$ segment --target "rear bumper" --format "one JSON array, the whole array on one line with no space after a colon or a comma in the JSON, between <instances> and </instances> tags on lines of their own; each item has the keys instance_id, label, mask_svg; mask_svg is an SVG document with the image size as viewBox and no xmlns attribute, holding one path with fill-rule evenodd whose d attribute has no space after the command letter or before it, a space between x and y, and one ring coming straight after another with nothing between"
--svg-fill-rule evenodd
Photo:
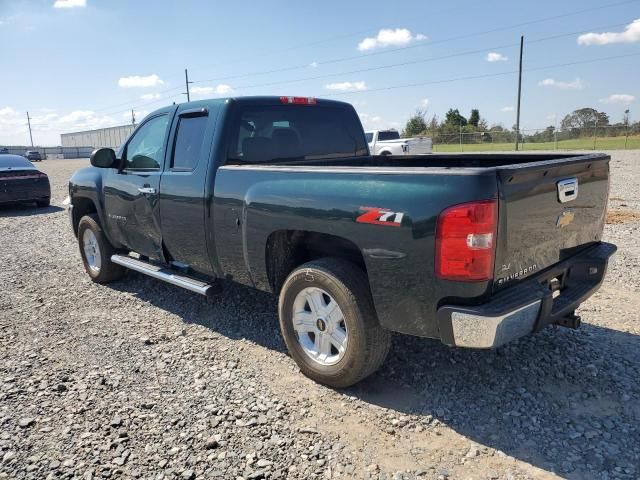
<instances>
[{"instance_id":1,"label":"rear bumper","mask_svg":"<svg viewBox=\"0 0 640 480\"><path fill-rule=\"evenodd\" d=\"M439 308L437 314L438 325L443 343L453 346L476 348L495 348L515 339L539 330L550 324L565 324L567 318L573 315L574 310L600 287L606 273L608 261L618 248L614 245L602 242L576 255L553 266L532 278L523 281L497 294L487 303L481 305L467 306L446 305ZM555 298L550 287L552 279L558 279L559 293Z\"/></svg>"},{"instance_id":2,"label":"rear bumper","mask_svg":"<svg viewBox=\"0 0 640 480\"><path fill-rule=\"evenodd\" d=\"M50 197L50 186L48 180L42 179L31 179L27 180L0 180L0 203L9 203L31 201L42 200Z\"/></svg>"}]
</instances>

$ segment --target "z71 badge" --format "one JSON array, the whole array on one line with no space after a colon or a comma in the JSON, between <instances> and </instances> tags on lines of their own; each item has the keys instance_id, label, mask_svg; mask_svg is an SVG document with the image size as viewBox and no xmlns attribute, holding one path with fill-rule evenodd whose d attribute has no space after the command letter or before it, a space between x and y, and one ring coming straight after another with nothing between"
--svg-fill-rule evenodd
<instances>
[{"instance_id":1,"label":"z71 badge","mask_svg":"<svg viewBox=\"0 0 640 480\"><path fill-rule=\"evenodd\" d=\"M366 212L356 218L355 222L389 226L400 227L403 219L404 213L400 212L394 212L388 209L372 207L360 207L361 210Z\"/></svg>"}]
</instances>

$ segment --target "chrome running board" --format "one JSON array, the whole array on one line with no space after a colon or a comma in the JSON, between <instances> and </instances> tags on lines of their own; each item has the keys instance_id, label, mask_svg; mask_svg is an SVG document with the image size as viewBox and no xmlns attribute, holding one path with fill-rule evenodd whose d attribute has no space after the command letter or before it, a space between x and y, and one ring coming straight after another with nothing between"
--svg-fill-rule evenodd
<instances>
[{"instance_id":1,"label":"chrome running board","mask_svg":"<svg viewBox=\"0 0 640 480\"><path fill-rule=\"evenodd\" d=\"M125 255L116 255L111 256L111 261L114 263L165 282L205 296L219 292L219 286L215 283L207 283L182 274L172 269L154 264Z\"/></svg>"}]
</instances>

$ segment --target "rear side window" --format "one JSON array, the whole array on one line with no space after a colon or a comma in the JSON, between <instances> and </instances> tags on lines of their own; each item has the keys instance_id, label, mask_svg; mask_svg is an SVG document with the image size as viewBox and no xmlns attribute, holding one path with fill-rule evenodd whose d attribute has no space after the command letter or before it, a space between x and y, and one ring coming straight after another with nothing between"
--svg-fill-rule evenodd
<instances>
[{"instance_id":1,"label":"rear side window","mask_svg":"<svg viewBox=\"0 0 640 480\"><path fill-rule=\"evenodd\" d=\"M271 106L241 107L232 125L229 144L228 160L232 163L263 163L300 160L315 160L368 155L368 149L359 119L354 111L348 108L316 105L310 106L288 105L275 105Z\"/></svg>"},{"instance_id":2,"label":"rear side window","mask_svg":"<svg viewBox=\"0 0 640 480\"><path fill-rule=\"evenodd\" d=\"M197 164L200 154L208 119L208 116L197 116L195 117L186 117L180 118L177 129L174 152L171 164L171 169L182 170L193 170Z\"/></svg>"},{"instance_id":3,"label":"rear side window","mask_svg":"<svg viewBox=\"0 0 640 480\"><path fill-rule=\"evenodd\" d=\"M381 141L397 140L401 138L399 132L395 131L380 131L378 135L378 140Z\"/></svg>"}]
</instances>

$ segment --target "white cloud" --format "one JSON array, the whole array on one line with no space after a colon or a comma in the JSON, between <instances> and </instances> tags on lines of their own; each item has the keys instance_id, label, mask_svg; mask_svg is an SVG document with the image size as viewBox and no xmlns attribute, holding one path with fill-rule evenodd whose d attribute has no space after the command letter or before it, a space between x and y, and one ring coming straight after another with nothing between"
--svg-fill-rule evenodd
<instances>
[{"instance_id":1,"label":"white cloud","mask_svg":"<svg viewBox=\"0 0 640 480\"><path fill-rule=\"evenodd\" d=\"M220 84L216 86L192 87L189 92L196 96L202 96L214 94L219 95L223 95L230 94L233 90L231 86L224 84Z\"/></svg>"},{"instance_id":2,"label":"white cloud","mask_svg":"<svg viewBox=\"0 0 640 480\"><path fill-rule=\"evenodd\" d=\"M215 87L215 93L221 95L230 94L233 90L231 86L225 84L221 84Z\"/></svg>"},{"instance_id":3,"label":"white cloud","mask_svg":"<svg viewBox=\"0 0 640 480\"><path fill-rule=\"evenodd\" d=\"M125 77L121 77L118 81L118 85L123 88L150 87L158 86L164 84L164 81L156 74L152 74L147 76L139 76L137 75Z\"/></svg>"},{"instance_id":4,"label":"white cloud","mask_svg":"<svg viewBox=\"0 0 640 480\"><path fill-rule=\"evenodd\" d=\"M581 45L602 45L618 43L631 43L640 42L640 17L625 27L624 31L620 32L587 33L579 36L576 42Z\"/></svg>"},{"instance_id":5,"label":"white cloud","mask_svg":"<svg viewBox=\"0 0 640 480\"><path fill-rule=\"evenodd\" d=\"M214 87L193 87L191 88L190 89L190 93L194 95L205 95L214 93Z\"/></svg>"},{"instance_id":6,"label":"white cloud","mask_svg":"<svg viewBox=\"0 0 640 480\"><path fill-rule=\"evenodd\" d=\"M508 59L509 58L500 53L496 52L489 52L487 55L486 59L488 62L492 62L507 61Z\"/></svg>"},{"instance_id":7,"label":"white cloud","mask_svg":"<svg viewBox=\"0 0 640 480\"><path fill-rule=\"evenodd\" d=\"M160 98L162 96L158 93L148 93L140 96L140 99L145 100L156 100Z\"/></svg>"},{"instance_id":8,"label":"white cloud","mask_svg":"<svg viewBox=\"0 0 640 480\"><path fill-rule=\"evenodd\" d=\"M421 105L424 107L428 107L430 104L430 100L428 98L424 98L423 100L422 98Z\"/></svg>"},{"instance_id":9,"label":"white cloud","mask_svg":"<svg viewBox=\"0 0 640 480\"><path fill-rule=\"evenodd\" d=\"M514 111L514 107L512 106L504 106L506 107L502 107L501 110L503 112L512 112Z\"/></svg>"},{"instance_id":10,"label":"white cloud","mask_svg":"<svg viewBox=\"0 0 640 480\"><path fill-rule=\"evenodd\" d=\"M86 0L56 0L54 3L53 7L56 8L81 8L86 7Z\"/></svg>"},{"instance_id":11,"label":"white cloud","mask_svg":"<svg viewBox=\"0 0 640 480\"><path fill-rule=\"evenodd\" d=\"M394 29L381 29L375 37L368 37L362 40L358 45L358 50L365 51L388 46L403 46L415 41L422 41L427 40L428 37L422 34L413 35L410 30L402 28L398 28Z\"/></svg>"},{"instance_id":12,"label":"white cloud","mask_svg":"<svg viewBox=\"0 0 640 480\"><path fill-rule=\"evenodd\" d=\"M326 88L330 90L345 91L351 91L349 90L359 91L366 90L367 87L364 81L360 81L352 82L346 81L344 82L333 83L325 85L325 89Z\"/></svg>"},{"instance_id":13,"label":"white cloud","mask_svg":"<svg viewBox=\"0 0 640 480\"><path fill-rule=\"evenodd\" d=\"M91 110L76 110L59 114L54 111L40 112L30 117L33 129L34 142L38 145L60 145L60 133L88 130L118 125L130 122L123 122L118 115L116 118L106 115L101 115ZM0 144L26 145L29 139L26 123L26 114L11 107L0 108ZM136 112L137 119L141 117L142 112ZM130 118L130 111L126 117Z\"/></svg>"},{"instance_id":14,"label":"white cloud","mask_svg":"<svg viewBox=\"0 0 640 480\"><path fill-rule=\"evenodd\" d=\"M635 101L635 96L628 94L612 94L607 97L600 99L600 102L605 103L614 103L629 104Z\"/></svg>"},{"instance_id":15,"label":"white cloud","mask_svg":"<svg viewBox=\"0 0 640 480\"><path fill-rule=\"evenodd\" d=\"M546 78L538 83L539 86L549 87L553 87L561 89L583 89L583 84L580 78L576 78L574 81L570 82L559 81L552 78Z\"/></svg>"},{"instance_id":16,"label":"white cloud","mask_svg":"<svg viewBox=\"0 0 640 480\"><path fill-rule=\"evenodd\" d=\"M145 117L150 112L147 110L134 110L135 117L136 119L136 123L137 123ZM131 111L127 111L122 113L122 117L128 120L127 124L128 123L130 123L131 119Z\"/></svg>"},{"instance_id":17,"label":"white cloud","mask_svg":"<svg viewBox=\"0 0 640 480\"><path fill-rule=\"evenodd\" d=\"M317 68L318 66L318 62L314 62L316 61L309 63L309 67L313 68Z\"/></svg>"},{"instance_id":18,"label":"white cloud","mask_svg":"<svg viewBox=\"0 0 640 480\"><path fill-rule=\"evenodd\" d=\"M399 123L394 121L389 121L377 114L371 114L360 112L358 114L365 130L386 129L392 128L396 128L396 129L400 127Z\"/></svg>"}]
</instances>

